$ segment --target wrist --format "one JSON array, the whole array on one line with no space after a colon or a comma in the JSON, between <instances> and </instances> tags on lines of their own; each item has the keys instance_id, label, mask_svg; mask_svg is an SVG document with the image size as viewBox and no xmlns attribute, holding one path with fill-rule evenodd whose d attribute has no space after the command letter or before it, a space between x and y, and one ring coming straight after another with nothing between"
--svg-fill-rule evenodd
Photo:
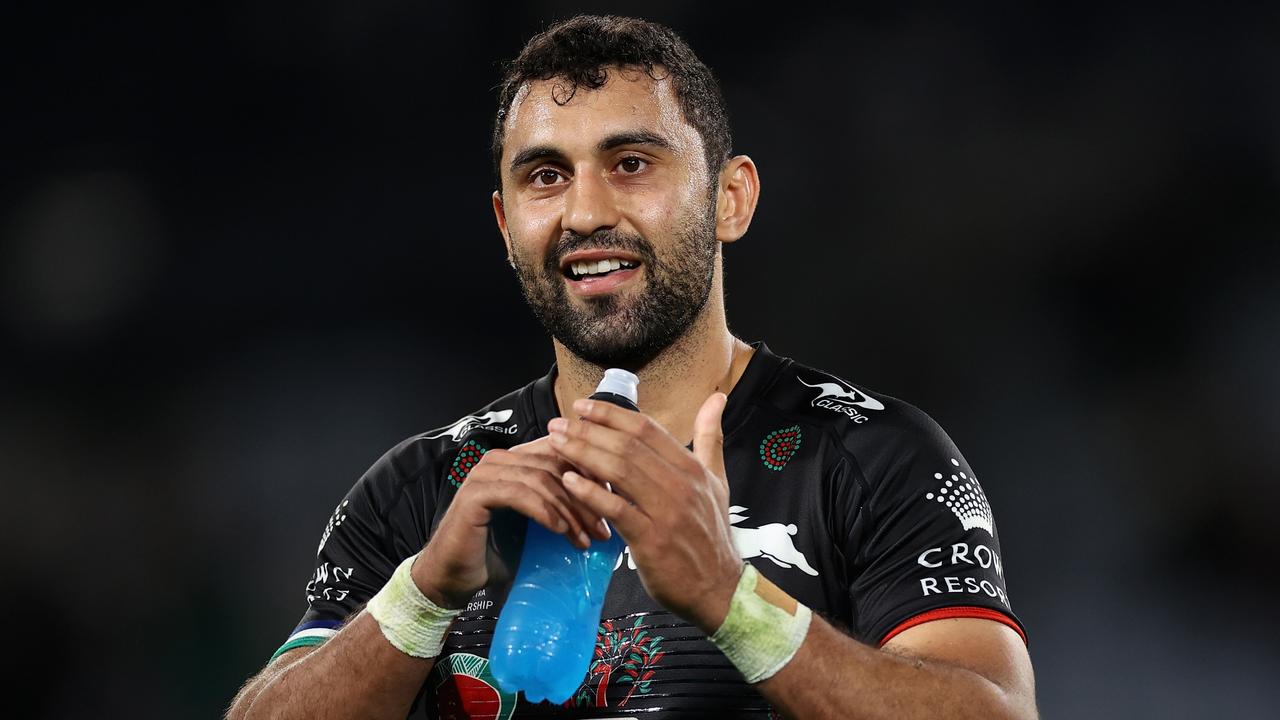
<instances>
[{"instance_id":1,"label":"wrist","mask_svg":"<svg viewBox=\"0 0 1280 720\"><path fill-rule=\"evenodd\" d=\"M411 574L411 568L416 558L412 557L404 560L396 569L386 584L366 605L367 612L377 623L385 639L395 648L412 657L427 658L438 656L443 646L445 634L460 610L441 607L421 592Z\"/></svg>"},{"instance_id":2,"label":"wrist","mask_svg":"<svg viewBox=\"0 0 1280 720\"><path fill-rule=\"evenodd\" d=\"M792 660L807 636L812 614L809 608L788 595L748 564L737 583L728 612L720 626L709 638L741 672L748 683L758 683L771 677Z\"/></svg>"},{"instance_id":3,"label":"wrist","mask_svg":"<svg viewBox=\"0 0 1280 720\"><path fill-rule=\"evenodd\" d=\"M409 573L413 583L421 594L438 607L450 610L459 610L465 606L470 594L465 595L447 591L447 584L438 581L438 575L435 571L434 565L425 550L418 554L411 565Z\"/></svg>"},{"instance_id":4,"label":"wrist","mask_svg":"<svg viewBox=\"0 0 1280 720\"><path fill-rule=\"evenodd\" d=\"M747 563L739 561L720 573L720 578L710 590L701 593L701 603L691 618L694 624L709 636L722 626L730 612L733 598L742 575L747 567Z\"/></svg>"}]
</instances>

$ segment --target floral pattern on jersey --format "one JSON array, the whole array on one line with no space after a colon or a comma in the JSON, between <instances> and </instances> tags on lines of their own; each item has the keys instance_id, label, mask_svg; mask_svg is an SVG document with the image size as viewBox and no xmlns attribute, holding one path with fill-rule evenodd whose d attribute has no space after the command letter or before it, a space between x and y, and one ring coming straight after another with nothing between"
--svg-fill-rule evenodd
<instances>
[{"instance_id":1,"label":"floral pattern on jersey","mask_svg":"<svg viewBox=\"0 0 1280 720\"><path fill-rule=\"evenodd\" d=\"M641 628L642 618L638 617L630 627L617 626L614 620L603 620L599 628L593 658L586 679L573 698L566 702L565 706L590 707L609 707L608 691L611 681L616 688L627 684L627 692L613 707L624 707L634 694L649 694L655 667L665 654L661 649L663 636L650 634L648 630Z\"/></svg>"},{"instance_id":2,"label":"floral pattern on jersey","mask_svg":"<svg viewBox=\"0 0 1280 720\"><path fill-rule=\"evenodd\" d=\"M488 449L480 445L474 440L468 440L460 449L450 468L448 475L450 484L455 488L460 488L472 469L479 463L483 455L487 453Z\"/></svg>"},{"instance_id":3,"label":"floral pattern on jersey","mask_svg":"<svg viewBox=\"0 0 1280 720\"><path fill-rule=\"evenodd\" d=\"M771 431L762 441L759 448L759 455L764 466L770 470L781 471L796 453L801 445L802 435L800 425L794 425L789 427Z\"/></svg>"}]
</instances>

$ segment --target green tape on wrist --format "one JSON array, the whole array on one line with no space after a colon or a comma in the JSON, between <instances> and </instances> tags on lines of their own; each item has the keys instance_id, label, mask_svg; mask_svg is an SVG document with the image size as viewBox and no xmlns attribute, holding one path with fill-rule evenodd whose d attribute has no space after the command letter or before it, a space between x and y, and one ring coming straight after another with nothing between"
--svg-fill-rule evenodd
<instances>
[{"instance_id":1,"label":"green tape on wrist","mask_svg":"<svg viewBox=\"0 0 1280 720\"><path fill-rule=\"evenodd\" d=\"M758 683L773 676L792 659L806 637L812 614L809 608L790 597L758 573L752 565L746 564L731 601L730 610L723 623L710 639L745 677L748 683Z\"/></svg>"},{"instance_id":2,"label":"green tape on wrist","mask_svg":"<svg viewBox=\"0 0 1280 720\"><path fill-rule=\"evenodd\" d=\"M421 592L411 577L411 568L416 555L405 559L397 568L388 582L366 605L367 612L377 621L384 636L396 648L408 655L421 658L437 657L443 647L444 637L454 618L460 614L460 610L447 610L437 606Z\"/></svg>"}]
</instances>

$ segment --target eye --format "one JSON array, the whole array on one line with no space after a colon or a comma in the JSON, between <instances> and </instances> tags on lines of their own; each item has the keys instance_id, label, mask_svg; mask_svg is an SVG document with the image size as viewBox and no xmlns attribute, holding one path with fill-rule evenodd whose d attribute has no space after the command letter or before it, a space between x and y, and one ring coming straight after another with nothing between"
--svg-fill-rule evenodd
<instances>
[{"instance_id":1,"label":"eye","mask_svg":"<svg viewBox=\"0 0 1280 720\"><path fill-rule=\"evenodd\" d=\"M533 173L530 178L531 184L535 187L547 187L556 184L557 179L562 177L561 173L555 170L547 168L543 168Z\"/></svg>"},{"instance_id":2,"label":"eye","mask_svg":"<svg viewBox=\"0 0 1280 720\"><path fill-rule=\"evenodd\" d=\"M618 167L622 170L624 174L634 174L639 172L645 168L648 164L644 159L632 156L624 158L620 161Z\"/></svg>"}]
</instances>

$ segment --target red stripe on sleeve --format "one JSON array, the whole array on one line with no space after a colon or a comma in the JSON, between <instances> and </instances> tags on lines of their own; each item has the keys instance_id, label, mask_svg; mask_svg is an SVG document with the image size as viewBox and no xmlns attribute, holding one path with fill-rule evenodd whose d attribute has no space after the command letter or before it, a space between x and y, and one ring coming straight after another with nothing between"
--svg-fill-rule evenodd
<instances>
[{"instance_id":1,"label":"red stripe on sleeve","mask_svg":"<svg viewBox=\"0 0 1280 720\"><path fill-rule=\"evenodd\" d=\"M912 617L896 626L886 634L879 644L884 647L893 637L910 628L935 620L957 618L972 618L992 620L1010 627L1027 643L1027 638L1023 630L1009 617L1003 613L986 608L970 606L958 606L931 610Z\"/></svg>"}]
</instances>

